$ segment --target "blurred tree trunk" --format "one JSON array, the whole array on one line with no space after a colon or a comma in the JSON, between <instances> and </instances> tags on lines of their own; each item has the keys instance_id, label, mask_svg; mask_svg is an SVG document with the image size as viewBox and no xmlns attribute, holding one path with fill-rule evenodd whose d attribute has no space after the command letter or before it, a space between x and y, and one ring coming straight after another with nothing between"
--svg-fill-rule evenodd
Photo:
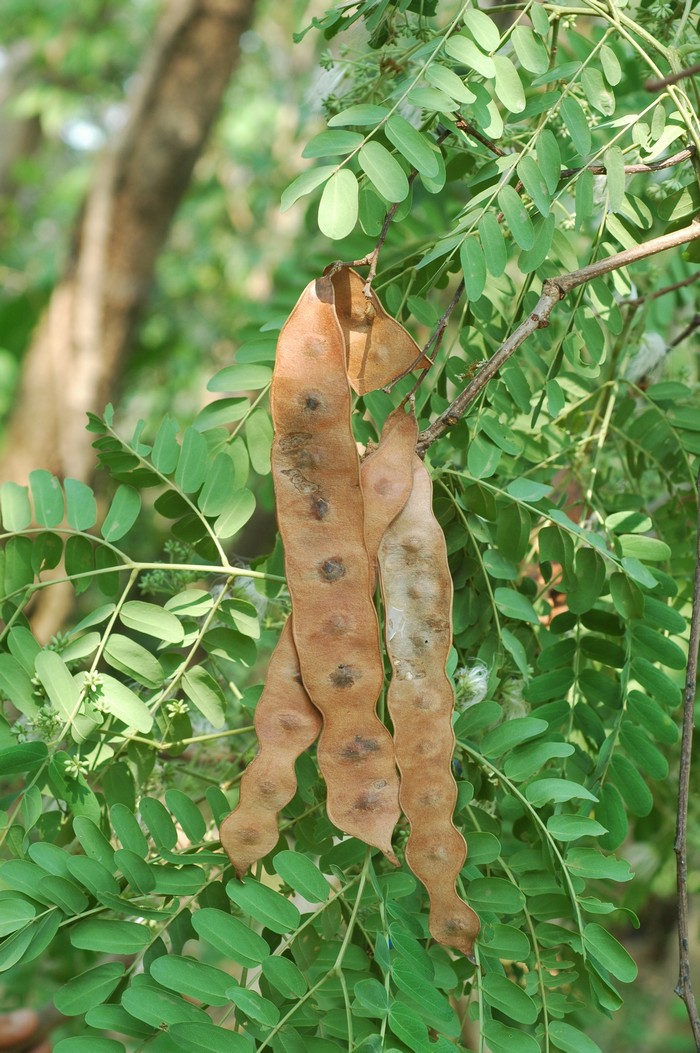
<instances>
[{"instance_id":1,"label":"blurred tree trunk","mask_svg":"<svg viewBox=\"0 0 700 1053\"><path fill-rule=\"evenodd\" d=\"M89 480L95 460L85 428L86 410L100 411L112 399L151 285L155 264L216 114L239 55L239 38L250 22L255 0L167 0L155 36L134 79L136 85L125 126L112 148L106 149L97 164L93 181L76 223L70 256L24 359L20 386L6 433L6 445L0 461L0 478L24 482L32 469L44 467L59 475Z\"/></svg>"},{"instance_id":2,"label":"blurred tree trunk","mask_svg":"<svg viewBox=\"0 0 700 1053\"><path fill-rule=\"evenodd\" d=\"M29 44L22 42L15 45L7 52L5 65L0 72L0 238L4 233L4 212L8 201L16 190L15 169L19 161L32 155L40 144L42 131L40 120L37 116L17 117L12 113L12 105L27 85L28 71L31 66L32 52Z\"/></svg>"}]
</instances>

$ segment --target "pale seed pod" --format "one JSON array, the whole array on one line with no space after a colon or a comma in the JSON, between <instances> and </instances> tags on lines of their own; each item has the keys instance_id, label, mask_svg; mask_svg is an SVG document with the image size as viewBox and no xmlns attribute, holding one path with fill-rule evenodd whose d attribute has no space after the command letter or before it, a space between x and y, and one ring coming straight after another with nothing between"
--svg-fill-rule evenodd
<instances>
[{"instance_id":1,"label":"pale seed pod","mask_svg":"<svg viewBox=\"0 0 700 1053\"><path fill-rule=\"evenodd\" d=\"M345 832L381 849L394 862L390 836L399 817L398 782L391 736L376 714L376 703L384 680L376 612L372 600L372 572L364 535L364 503L360 485L358 457L350 422L351 400L346 369L344 337L335 313L333 286L330 278L319 278L306 288L280 334L271 391L271 404L275 435L271 455L279 526L285 550L286 573L293 607L293 630L304 686L324 720L318 748L319 766L328 787L327 812L333 823Z\"/></svg>"},{"instance_id":2,"label":"pale seed pod","mask_svg":"<svg viewBox=\"0 0 700 1053\"><path fill-rule=\"evenodd\" d=\"M376 294L371 290L369 297L364 293L365 283L362 277L350 267L340 266L329 270L335 293L336 314L344 336L347 352L347 370L351 386L356 393L360 395L383 387L412 368L421 368L429 364L412 337L400 323L386 312Z\"/></svg>"},{"instance_id":3,"label":"pale seed pod","mask_svg":"<svg viewBox=\"0 0 700 1053\"><path fill-rule=\"evenodd\" d=\"M260 750L242 776L238 806L222 823L220 829L221 842L240 878L256 862L274 848L279 836L277 816L293 797L297 787L294 765L298 757L315 740L321 729L321 715L312 703L302 683L291 623L288 619L269 664L265 687L256 707L254 722ZM365 538L370 562L372 588L376 580L377 549L386 528L406 502L412 488L412 457L417 435L416 419L398 410L389 417L378 446L362 463L360 475L365 502Z\"/></svg>"},{"instance_id":4,"label":"pale seed pod","mask_svg":"<svg viewBox=\"0 0 700 1053\"><path fill-rule=\"evenodd\" d=\"M394 727L396 759L401 775L400 802L411 828L406 851L407 864L427 889L430 899L429 931L439 943L454 947L471 957L480 925L478 916L456 893L456 880L466 858L467 845L451 820L458 793L451 769L455 741L451 721L455 697L445 669L452 639L451 611L452 589L444 535L432 511L432 483L425 465L413 454L413 489L406 504L385 533L379 548L379 570L385 613L386 646L392 669L392 678L388 693L388 707Z\"/></svg>"}]
</instances>

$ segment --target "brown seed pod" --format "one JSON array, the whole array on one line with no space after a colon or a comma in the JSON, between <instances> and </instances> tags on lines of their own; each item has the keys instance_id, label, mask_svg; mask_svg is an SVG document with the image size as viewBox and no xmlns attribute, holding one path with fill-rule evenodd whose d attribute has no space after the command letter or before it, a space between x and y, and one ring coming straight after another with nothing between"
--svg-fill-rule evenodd
<instances>
[{"instance_id":1,"label":"brown seed pod","mask_svg":"<svg viewBox=\"0 0 700 1053\"><path fill-rule=\"evenodd\" d=\"M260 750L243 775L238 806L222 823L220 829L221 842L240 878L256 862L273 849L278 839L278 815L296 793L295 763L298 757L316 738L321 728L321 717L303 686L290 621L287 621L269 664L265 687L255 710L255 727ZM412 488L412 459L417 433L416 419L397 410L387 421L379 445L362 463L360 475L365 502L365 537L371 568L371 582L375 583L377 549L386 528L406 502ZM359 733L349 749L359 760L368 744Z\"/></svg>"},{"instance_id":2,"label":"brown seed pod","mask_svg":"<svg viewBox=\"0 0 700 1053\"><path fill-rule=\"evenodd\" d=\"M451 720L454 704L453 690L445 670L452 638L451 612L452 588L444 536L432 510L432 482L423 462L413 453L413 486L410 498L383 537L379 549L379 569L385 612L387 649L393 673L388 695L389 711L393 722L396 758L401 774L400 804L411 826L406 852L407 863L428 890L431 904L429 926L434 939L471 956L480 925L477 914L457 896L455 884L467 852L466 843L451 821L458 791L450 767L455 742Z\"/></svg>"},{"instance_id":3,"label":"brown seed pod","mask_svg":"<svg viewBox=\"0 0 700 1053\"><path fill-rule=\"evenodd\" d=\"M405 328L386 312L375 293L371 290L368 298L364 292L365 283L361 276L350 267L342 266L329 270L335 293L336 312L347 348L347 371L353 390L359 395L383 387L412 367L428 366L430 361L421 356L421 350Z\"/></svg>"},{"instance_id":4,"label":"brown seed pod","mask_svg":"<svg viewBox=\"0 0 700 1053\"><path fill-rule=\"evenodd\" d=\"M279 837L277 815L289 803L297 789L295 762L302 752L316 740L321 728L321 715L311 702L301 680L298 658L293 638L291 623L288 619L269 663L264 690L256 706L254 722L260 750L247 768L241 781L239 805L220 825L221 844L241 878L255 862L274 849Z\"/></svg>"},{"instance_id":5,"label":"brown seed pod","mask_svg":"<svg viewBox=\"0 0 700 1053\"><path fill-rule=\"evenodd\" d=\"M329 817L342 830L380 848L392 861L391 835L399 815L398 782L391 736L376 714L376 703L384 679L376 613L372 601L372 572L364 537L364 503L360 485L358 457L350 423L351 400L346 370L344 337L335 313L333 285L329 278L319 278L307 287L280 333L271 392L271 404L275 435L272 451L272 467L280 531L284 545L287 579L293 606L293 630L304 686L324 720L318 748L319 766L327 784Z\"/></svg>"}]
</instances>

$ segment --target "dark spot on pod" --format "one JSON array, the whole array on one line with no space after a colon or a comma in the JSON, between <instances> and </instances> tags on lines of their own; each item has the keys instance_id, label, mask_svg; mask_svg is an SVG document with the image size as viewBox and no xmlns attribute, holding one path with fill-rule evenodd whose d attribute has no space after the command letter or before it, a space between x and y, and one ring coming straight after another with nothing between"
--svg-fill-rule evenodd
<instances>
[{"instance_id":1,"label":"dark spot on pod","mask_svg":"<svg viewBox=\"0 0 700 1053\"><path fill-rule=\"evenodd\" d=\"M360 678L360 674L351 666L341 663L333 673L331 673L329 679L334 686L341 689L346 688L351 686Z\"/></svg>"},{"instance_id":2,"label":"dark spot on pod","mask_svg":"<svg viewBox=\"0 0 700 1053\"><path fill-rule=\"evenodd\" d=\"M297 673L292 676L293 681L298 684L302 684L303 683L302 678L300 673Z\"/></svg>"},{"instance_id":3,"label":"dark spot on pod","mask_svg":"<svg viewBox=\"0 0 700 1053\"><path fill-rule=\"evenodd\" d=\"M257 843L259 839L259 831L257 827L243 827L238 832L238 839L244 844L253 845Z\"/></svg>"},{"instance_id":4,"label":"dark spot on pod","mask_svg":"<svg viewBox=\"0 0 700 1053\"><path fill-rule=\"evenodd\" d=\"M322 579L328 582L337 581L346 575L346 567L340 557L331 557L320 564L320 575Z\"/></svg>"},{"instance_id":5,"label":"dark spot on pod","mask_svg":"<svg viewBox=\"0 0 700 1053\"><path fill-rule=\"evenodd\" d=\"M334 614L323 624L323 631L327 634L334 637L339 637L345 635L349 631L350 625L350 619L342 614Z\"/></svg>"},{"instance_id":6,"label":"dark spot on pod","mask_svg":"<svg viewBox=\"0 0 700 1053\"><path fill-rule=\"evenodd\" d=\"M352 761L362 760L367 756L378 751L380 747L376 739L367 739L357 734L352 741L341 750L341 756L345 759Z\"/></svg>"},{"instance_id":7,"label":"dark spot on pod","mask_svg":"<svg viewBox=\"0 0 700 1053\"><path fill-rule=\"evenodd\" d=\"M442 793L438 790L429 790L419 798L419 803L424 807L434 807L442 802Z\"/></svg>"},{"instance_id":8,"label":"dark spot on pod","mask_svg":"<svg viewBox=\"0 0 700 1053\"><path fill-rule=\"evenodd\" d=\"M290 712L284 712L279 715L279 723L282 728L286 730L296 730L302 722L297 714ZM301 683L301 679L299 676L299 680Z\"/></svg>"},{"instance_id":9,"label":"dark spot on pod","mask_svg":"<svg viewBox=\"0 0 700 1053\"><path fill-rule=\"evenodd\" d=\"M450 918L445 920L443 924L446 932L452 935L458 935L464 932L466 929L465 923L459 918Z\"/></svg>"},{"instance_id":10,"label":"dark spot on pod","mask_svg":"<svg viewBox=\"0 0 700 1053\"><path fill-rule=\"evenodd\" d=\"M270 798L276 796L277 792L277 787L275 783L267 780L264 780L258 783L258 792L264 797Z\"/></svg>"},{"instance_id":11,"label":"dark spot on pod","mask_svg":"<svg viewBox=\"0 0 700 1053\"><path fill-rule=\"evenodd\" d=\"M312 434L308 432L298 432L289 434L279 440L279 448L285 452L292 452L300 449L312 438Z\"/></svg>"},{"instance_id":12,"label":"dark spot on pod","mask_svg":"<svg viewBox=\"0 0 700 1053\"><path fill-rule=\"evenodd\" d=\"M381 803L382 797L381 791L385 788L387 784L386 780L378 780L373 784L373 788L362 793L357 797L354 803L354 809L361 811L372 811Z\"/></svg>"},{"instance_id":13,"label":"dark spot on pod","mask_svg":"<svg viewBox=\"0 0 700 1053\"><path fill-rule=\"evenodd\" d=\"M429 711L433 708L432 700L426 695L419 695L414 702L414 707L419 710L425 712Z\"/></svg>"},{"instance_id":14,"label":"dark spot on pod","mask_svg":"<svg viewBox=\"0 0 700 1053\"><path fill-rule=\"evenodd\" d=\"M315 411L321 404L321 399L315 392L309 392L303 397L305 408L311 411Z\"/></svg>"},{"instance_id":15,"label":"dark spot on pod","mask_svg":"<svg viewBox=\"0 0 700 1053\"><path fill-rule=\"evenodd\" d=\"M330 507L328 502L322 498L317 497L312 499L311 504L312 515L319 521L324 519L328 512Z\"/></svg>"}]
</instances>

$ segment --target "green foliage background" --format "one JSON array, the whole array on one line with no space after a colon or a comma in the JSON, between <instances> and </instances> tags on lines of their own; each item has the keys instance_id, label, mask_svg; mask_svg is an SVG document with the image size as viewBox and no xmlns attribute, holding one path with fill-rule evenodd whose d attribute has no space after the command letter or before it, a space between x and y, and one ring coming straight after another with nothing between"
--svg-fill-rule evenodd
<instances>
[{"instance_id":1,"label":"green foliage background","mask_svg":"<svg viewBox=\"0 0 700 1053\"><path fill-rule=\"evenodd\" d=\"M263 9L246 42L246 59L165 252L121 408L89 419L102 472L95 488L36 469L27 488L6 480L0 491L3 537L1 777L0 956L9 1005L51 997L67 1018L59 1053L192 1050L334 1053L335 1049L587 1053L624 1041L613 1020L638 969L623 943L651 898L671 895L678 728L694 552L695 470L700 448L697 361L686 342L671 346L693 316L693 285L653 299L651 293L694 274L694 251L670 253L584 286L556 308L549 327L532 336L460 423L428 453L455 584L453 675L457 694L457 821L470 841L462 888L484 922L475 966L428 942L425 892L404 866L398 871L330 826L313 755L298 761L299 791L284 815L279 845L256 874L238 883L217 846L216 822L235 805L239 775L256 750L251 720L267 661L290 606L271 517L269 385L277 331L304 284L334 258L358 259L374 247L387 207L398 204L374 285L389 309L425 341L463 274L467 290L415 403L424 428L534 306L543 281L687 223L698 208L697 176L692 159L657 174L625 175L624 164L655 161L698 143L697 87L687 81L650 95L644 81L698 60L697 18L690 5L518 4L481 9L444 0L363 0L329 11ZM103 129L151 29L152 5L88 5L66 30L65 11L16 3L15 33L34 42L43 74L16 105L41 114L46 134L41 157L19 172L21 188L2 222L7 283L0 299L5 409L26 342L60 269L67 230L93 166L90 152L76 147L79 128ZM75 620L45 648L31 634L28 605L62 559L76 595ZM385 418L413 383L358 399L354 422L360 441L376 439ZM58 30L73 33L69 70L50 46ZM460 117L503 151L501 155L457 126ZM653 1048L669 1049L674 1039L667 1019ZM294 57L290 34L315 18ZM559 171L604 163L608 176Z\"/></svg>"}]
</instances>

